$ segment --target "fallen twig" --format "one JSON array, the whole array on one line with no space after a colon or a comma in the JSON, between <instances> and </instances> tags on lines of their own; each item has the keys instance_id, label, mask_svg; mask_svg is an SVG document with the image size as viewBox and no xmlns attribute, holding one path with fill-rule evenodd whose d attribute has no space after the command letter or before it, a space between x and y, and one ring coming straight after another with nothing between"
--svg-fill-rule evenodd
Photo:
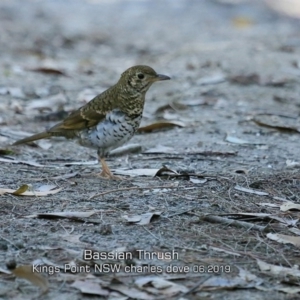
<instances>
[{"instance_id":1,"label":"fallen twig","mask_svg":"<svg viewBox=\"0 0 300 300\"><path fill-rule=\"evenodd\" d=\"M242 187L237 185L237 186L234 187L234 189L240 191L248 193L255 194L261 196L265 196L269 195L269 193L262 191L260 191L252 189Z\"/></svg>"},{"instance_id":2,"label":"fallen twig","mask_svg":"<svg viewBox=\"0 0 300 300\"><path fill-rule=\"evenodd\" d=\"M248 223L243 221L233 220L217 216L209 215L200 215L193 213L191 213L198 216L202 220L206 220L204 221L219 223L232 226L245 228L248 230L253 230L262 231L260 232L266 231L266 230L268 226L262 226Z\"/></svg>"},{"instance_id":3,"label":"fallen twig","mask_svg":"<svg viewBox=\"0 0 300 300\"><path fill-rule=\"evenodd\" d=\"M159 186L141 187L135 187L123 188L111 190L104 192L96 194L90 197L89 200L90 200L96 197L102 196L106 194L117 192L123 191L136 190L140 190L157 189L172 188L176 188L179 186L168 185L170 186Z\"/></svg>"}]
</instances>

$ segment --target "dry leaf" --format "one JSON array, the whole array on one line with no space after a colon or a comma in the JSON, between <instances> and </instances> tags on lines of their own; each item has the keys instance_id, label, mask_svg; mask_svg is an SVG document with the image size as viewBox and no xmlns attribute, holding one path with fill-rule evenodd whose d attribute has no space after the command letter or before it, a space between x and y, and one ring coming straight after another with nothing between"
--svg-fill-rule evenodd
<instances>
[{"instance_id":1,"label":"dry leaf","mask_svg":"<svg viewBox=\"0 0 300 300\"><path fill-rule=\"evenodd\" d=\"M275 215L273 215L269 216L270 219L277 220L277 221L282 223L287 226L296 226L297 222L298 224L299 219L292 219L288 217L287 218L283 218Z\"/></svg>"},{"instance_id":2,"label":"dry leaf","mask_svg":"<svg viewBox=\"0 0 300 300\"><path fill-rule=\"evenodd\" d=\"M258 259L257 258L257 263L261 271L271 273L272 275L285 277L286 276L290 275L295 277L300 278L300 272L298 268L298 266L293 266L295 267L291 268L269 264L265 262Z\"/></svg>"},{"instance_id":3,"label":"dry leaf","mask_svg":"<svg viewBox=\"0 0 300 300\"><path fill-rule=\"evenodd\" d=\"M86 294L97 295L101 296L106 297L109 295L109 291L106 289L102 288L100 283L87 280L76 280L71 286L81 291L81 293Z\"/></svg>"},{"instance_id":4,"label":"dry leaf","mask_svg":"<svg viewBox=\"0 0 300 300\"><path fill-rule=\"evenodd\" d=\"M240 139L239 138L227 135L225 139L225 141L236 144L250 144L250 142Z\"/></svg>"},{"instance_id":5,"label":"dry leaf","mask_svg":"<svg viewBox=\"0 0 300 300\"><path fill-rule=\"evenodd\" d=\"M270 195L266 192L260 191L252 189L246 188L239 186L235 186L234 188L239 191L241 191L247 193L255 194L261 196L265 196Z\"/></svg>"},{"instance_id":6,"label":"dry leaf","mask_svg":"<svg viewBox=\"0 0 300 300\"><path fill-rule=\"evenodd\" d=\"M271 217L273 215L269 213L228 213L230 214L226 214L224 215L232 216L253 217L260 218L264 219L263 218Z\"/></svg>"},{"instance_id":7,"label":"dry leaf","mask_svg":"<svg viewBox=\"0 0 300 300\"><path fill-rule=\"evenodd\" d=\"M130 223L134 223L138 225L146 225L150 223L153 217L158 217L160 216L162 212L158 212L160 211L156 212L151 212L145 213L141 215L129 216L128 215L122 216Z\"/></svg>"},{"instance_id":8,"label":"dry leaf","mask_svg":"<svg viewBox=\"0 0 300 300\"><path fill-rule=\"evenodd\" d=\"M29 281L33 284L41 288L43 292L46 292L48 289L48 280L42 276L39 272L34 272L33 265L23 265L15 268L10 271L17 277L25 279Z\"/></svg>"},{"instance_id":9,"label":"dry leaf","mask_svg":"<svg viewBox=\"0 0 300 300\"><path fill-rule=\"evenodd\" d=\"M27 216L27 218L31 218L35 217L42 218L51 218L49 219L58 218L68 218L72 219L83 218L87 218L99 212L100 211L89 211L85 212L73 211L66 211L64 212L43 213L40 213L32 215Z\"/></svg>"},{"instance_id":10,"label":"dry leaf","mask_svg":"<svg viewBox=\"0 0 300 300\"><path fill-rule=\"evenodd\" d=\"M207 182L207 179L200 179L192 177L191 178L190 176L189 181L195 184L203 184Z\"/></svg>"},{"instance_id":11,"label":"dry leaf","mask_svg":"<svg viewBox=\"0 0 300 300\"><path fill-rule=\"evenodd\" d=\"M30 185L25 185L27 184L23 185L16 190L16 191L11 194L16 195L20 195L26 192L27 190L28 192L29 186Z\"/></svg>"},{"instance_id":12,"label":"dry leaf","mask_svg":"<svg viewBox=\"0 0 300 300\"><path fill-rule=\"evenodd\" d=\"M251 142L241 139L238 138L233 136L227 135L225 139L225 141L229 142L230 143L236 144L240 144L257 145L262 145L262 143Z\"/></svg>"},{"instance_id":13,"label":"dry leaf","mask_svg":"<svg viewBox=\"0 0 300 300\"><path fill-rule=\"evenodd\" d=\"M294 287L289 285L285 285L283 286L275 286L275 288L278 292L279 291L290 294L295 294L300 293L300 287ZM271 293L274 289L271 289L273 290L270 290Z\"/></svg>"},{"instance_id":14,"label":"dry leaf","mask_svg":"<svg viewBox=\"0 0 300 300\"><path fill-rule=\"evenodd\" d=\"M228 76L229 81L234 84L247 85L252 85L256 84L262 86L268 86L281 87L285 85L290 82L291 82L291 80L286 78L279 78L267 77L261 78L258 74L254 73L246 75L241 74L229 77Z\"/></svg>"},{"instance_id":15,"label":"dry leaf","mask_svg":"<svg viewBox=\"0 0 300 300\"><path fill-rule=\"evenodd\" d=\"M184 153L187 155L195 155L197 154L205 156L236 156L238 152L229 151L227 152L211 151L196 151L192 152Z\"/></svg>"},{"instance_id":16,"label":"dry leaf","mask_svg":"<svg viewBox=\"0 0 300 300\"><path fill-rule=\"evenodd\" d=\"M273 196L273 198L274 200L283 201L285 202L289 200L286 199L281 197L275 196Z\"/></svg>"},{"instance_id":17,"label":"dry leaf","mask_svg":"<svg viewBox=\"0 0 300 300\"><path fill-rule=\"evenodd\" d=\"M171 154L177 153L174 150L174 148L161 145L157 145L153 148L151 148L143 152L143 153L147 153L147 154L151 153L152 154L164 154L173 153Z\"/></svg>"},{"instance_id":18,"label":"dry leaf","mask_svg":"<svg viewBox=\"0 0 300 300\"><path fill-rule=\"evenodd\" d=\"M115 174L120 175L125 175L133 177L140 176L149 176L154 177L159 170L160 169L135 169L129 170L115 169L114 172Z\"/></svg>"},{"instance_id":19,"label":"dry leaf","mask_svg":"<svg viewBox=\"0 0 300 300\"><path fill-rule=\"evenodd\" d=\"M95 161L82 161L66 162L62 164L65 166L80 165L97 165L97 166L99 165L99 161L97 160L93 160Z\"/></svg>"},{"instance_id":20,"label":"dry leaf","mask_svg":"<svg viewBox=\"0 0 300 300\"><path fill-rule=\"evenodd\" d=\"M183 293L187 292L189 289L184 286L180 284L177 284L160 277L154 276L146 276L141 278L140 278L135 281L135 285L140 289L142 289L146 290L151 293L153 292L153 288L158 290L156 291L165 296L166 296L170 297L182 292Z\"/></svg>"},{"instance_id":21,"label":"dry leaf","mask_svg":"<svg viewBox=\"0 0 300 300\"><path fill-rule=\"evenodd\" d=\"M163 121L158 121L149 125L141 127L138 130L138 132L148 133L150 132L162 130L169 129L176 127L184 127L186 126L184 122L178 121L165 121L161 120Z\"/></svg>"},{"instance_id":22,"label":"dry leaf","mask_svg":"<svg viewBox=\"0 0 300 300\"><path fill-rule=\"evenodd\" d=\"M199 288L202 290L206 290L213 291L211 290L229 289L242 288L240 289L248 288L252 288L257 286L261 284L263 280L259 280L255 278L251 280L245 279L244 276L240 276L242 277L237 276L232 278L226 278L218 276L213 276L204 282Z\"/></svg>"},{"instance_id":23,"label":"dry leaf","mask_svg":"<svg viewBox=\"0 0 300 300\"><path fill-rule=\"evenodd\" d=\"M15 195L24 196L45 196L55 194L62 190L62 188L58 188L54 190L40 191L28 191L29 187L29 185L22 185L21 187L16 190L10 189L0 188L0 195L7 193ZM54 187L56 187L55 185Z\"/></svg>"},{"instance_id":24,"label":"dry leaf","mask_svg":"<svg viewBox=\"0 0 300 300\"><path fill-rule=\"evenodd\" d=\"M38 67L36 68L26 68L26 70L36 72L38 72L51 75L56 75L67 76L64 71L55 68L45 67Z\"/></svg>"},{"instance_id":25,"label":"dry leaf","mask_svg":"<svg viewBox=\"0 0 300 300\"><path fill-rule=\"evenodd\" d=\"M156 177L163 176L171 176L175 174L175 175L179 175L176 171L168 168L169 167L164 166L163 167L159 169L155 175L155 177L158 176Z\"/></svg>"},{"instance_id":26,"label":"dry leaf","mask_svg":"<svg viewBox=\"0 0 300 300\"><path fill-rule=\"evenodd\" d=\"M233 172L237 174L243 174L248 175L249 171L250 170L244 169L235 169Z\"/></svg>"},{"instance_id":27,"label":"dry leaf","mask_svg":"<svg viewBox=\"0 0 300 300\"><path fill-rule=\"evenodd\" d=\"M10 163L17 164L21 164L33 166L38 167L46 167L46 165L44 165L37 163L33 161L23 161L12 159L0 158L0 162Z\"/></svg>"},{"instance_id":28,"label":"dry leaf","mask_svg":"<svg viewBox=\"0 0 300 300\"><path fill-rule=\"evenodd\" d=\"M300 235L300 230L297 228L289 228L289 231L297 235Z\"/></svg>"},{"instance_id":29,"label":"dry leaf","mask_svg":"<svg viewBox=\"0 0 300 300\"><path fill-rule=\"evenodd\" d=\"M283 211L296 210L300 210L300 204L297 204L290 201L288 201L286 202L280 206L280 210Z\"/></svg>"},{"instance_id":30,"label":"dry leaf","mask_svg":"<svg viewBox=\"0 0 300 300\"><path fill-rule=\"evenodd\" d=\"M54 185L48 185L44 184L46 185L42 185L36 188L36 191L41 192L47 192L52 190L56 188L58 186Z\"/></svg>"},{"instance_id":31,"label":"dry leaf","mask_svg":"<svg viewBox=\"0 0 300 300\"><path fill-rule=\"evenodd\" d=\"M271 207L276 208L280 207L280 205L272 203L257 203L257 205L268 207Z\"/></svg>"},{"instance_id":32,"label":"dry leaf","mask_svg":"<svg viewBox=\"0 0 300 300\"><path fill-rule=\"evenodd\" d=\"M300 247L300 237L296 236L291 236L280 234L278 234L268 233L267 236L270 239L278 242L279 243L288 244L292 244L297 247Z\"/></svg>"},{"instance_id":33,"label":"dry leaf","mask_svg":"<svg viewBox=\"0 0 300 300\"><path fill-rule=\"evenodd\" d=\"M294 220L289 218L283 218L276 215L274 215L266 213L232 213L228 214L223 214L229 216L237 217L242 220L245 219L249 222L249 218L253 218L257 219L259 218L263 220L265 219L268 220L275 220L284 224L288 226L295 226L298 221L298 219Z\"/></svg>"},{"instance_id":34,"label":"dry leaf","mask_svg":"<svg viewBox=\"0 0 300 300\"><path fill-rule=\"evenodd\" d=\"M123 284L110 284L109 287L109 289L117 291L124 295L125 295L131 298L131 299L148 300L154 300L153 295L149 295L148 293L141 291L136 288L132 287L128 287Z\"/></svg>"},{"instance_id":35,"label":"dry leaf","mask_svg":"<svg viewBox=\"0 0 300 300\"><path fill-rule=\"evenodd\" d=\"M293 118L295 117L290 117L281 115L267 114L261 114L256 116L253 120L256 124L262 126L272 128L283 131L288 132L295 132L300 133L300 124L299 119Z\"/></svg>"}]
</instances>

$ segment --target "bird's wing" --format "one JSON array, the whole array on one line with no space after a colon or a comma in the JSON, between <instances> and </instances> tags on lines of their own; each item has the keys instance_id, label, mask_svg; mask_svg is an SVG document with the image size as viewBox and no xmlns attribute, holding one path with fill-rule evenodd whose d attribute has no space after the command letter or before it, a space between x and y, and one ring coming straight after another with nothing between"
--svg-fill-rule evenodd
<instances>
[{"instance_id":1,"label":"bird's wing","mask_svg":"<svg viewBox=\"0 0 300 300\"><path fill-rule=\"evenodd\" d=\"M70 131L78 131L95 126L97 124L105 119L107 113L113 109L113 108L109 101L105 101L105 97L107 100L110 96L109 90L108 90L97 96L88 103L77 110L73 112L66 118L64 120L48 130L49 133L54 133Z\"/></svg>"},{"instance_id":2,"label":"bird's wing","mask_svg":"<svg viewBox=\"0 0 300 300\"><path fill-rule=\"evenodd\" d=\"M96 125L100 122L105 119L106 113L102 112L89 110L85 111L84 112L83 107L73 112L65 119L64 120L48 130L48 132L50 132L69 131L67 130L75 131L84 129L89 128Z\"/></svg>"}]
</instances>

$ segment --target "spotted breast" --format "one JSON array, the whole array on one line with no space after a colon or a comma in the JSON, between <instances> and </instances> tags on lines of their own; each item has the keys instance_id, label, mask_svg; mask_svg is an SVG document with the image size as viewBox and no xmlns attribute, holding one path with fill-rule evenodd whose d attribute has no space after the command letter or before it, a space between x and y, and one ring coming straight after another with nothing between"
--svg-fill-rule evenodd
<instances>
[{"instance_id":1,"label":"spotted breast","mask_svg":"<svg viewBox=\"0 0 300 300\"><path fill-rule=\"evenodd\" d=\"M108 152L122 145L132 138L132 137L138 128L140 124L142 116L141 113L134 118L128 116L118 109L111 110L111 112L107 114L105 120L97 125L86 130L79 132L78 136L79 140L79 144L86 147L98 149L98 153L103 156L107 156Z\"/></svg>"}]
</instances>

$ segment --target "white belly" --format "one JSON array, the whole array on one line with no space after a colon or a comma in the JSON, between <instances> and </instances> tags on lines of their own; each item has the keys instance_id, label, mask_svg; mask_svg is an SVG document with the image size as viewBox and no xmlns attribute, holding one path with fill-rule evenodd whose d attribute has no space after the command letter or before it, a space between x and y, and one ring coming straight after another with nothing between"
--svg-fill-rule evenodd
<instances>
[{"instance_id":1,"label":"white belly","mask_svg":"<svg viewBox=\"0 0 300 300\"><path fill-rule=\"evenodd\" d=\"M132 137L139 126L142 116L140 116L133 120L126 115L122 112L118 110L113 110L111 113L107 114L106 118L96 126L84 131L79 134L79 143L83 146L99 149L101 149L106 153L122 145L132 138Z\"/></svg>"}]
</instances>

